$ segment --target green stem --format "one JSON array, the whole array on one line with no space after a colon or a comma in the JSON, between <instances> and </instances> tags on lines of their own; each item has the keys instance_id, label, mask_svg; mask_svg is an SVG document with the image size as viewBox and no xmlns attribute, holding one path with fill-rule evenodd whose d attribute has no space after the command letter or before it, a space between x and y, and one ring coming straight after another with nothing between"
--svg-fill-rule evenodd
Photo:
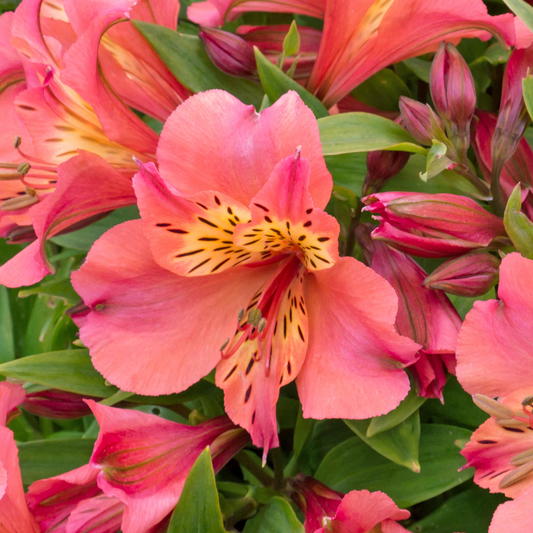
<instances>
[{"instance_id":1,"label":"green stem","mask_svg":"<svg viewBox=\"0 0 533 533\"><path fill-rule=\"evenodd\" d=\"M107 398L99 402L102 405L108 406L112 406L120 402L125 400L130 397L134 395L134 393L122 391L118 391L118 392Z\"/></svg>"},{"instance_id":2,"label":"green stem","mask_svg":"<svg viewBox=\"0 0 533 533\"><path fill-rule=\"evenodd\" d=\"M492 203L493 211L496 216L503 217L505 210L505 206L501 195L500 180L500 175L503 168L504 163L502 160L498 160L493 166L491 177L491 185L490 189L492 194Z\"/></svg>"},{"instance_id":3,"label":"green stem","mask_svg":"<svg viewBox=\"0 0 533 533\"><path fill-rule=\"evenodd\" d=\"M283 462L283 457L280 448L275 448L270 450L271 458L273 463L274 469L274 476L273 489L278 491L283 489L285 485L284 471Z\"/></svg>"},{"instance_id":4,"label":"green stem","mask_svg":"<svg viewBox=\"0 0 533 533\"><path fill-rule=\"evenodd\" d=\"M350 257L353 255L353 251L355 246L356 239L355 234L355 230L358 226L364 205L359 198L359 200L354 215L352 216L349 228L344 247L342 255Z\"/></svg>"},{"instance_id":5,"label":"green stem","mask_svg":"<svg viewBox=\"0 0 533 533\"><path fill-rule=\"evenodd\" d=\"M258 466L243 450L234 456L235 460L243 467L247 470L255 477L266 487L272 486L274 482L274 478L267 473L264 469Z\"/></svg>"}]
</instances>

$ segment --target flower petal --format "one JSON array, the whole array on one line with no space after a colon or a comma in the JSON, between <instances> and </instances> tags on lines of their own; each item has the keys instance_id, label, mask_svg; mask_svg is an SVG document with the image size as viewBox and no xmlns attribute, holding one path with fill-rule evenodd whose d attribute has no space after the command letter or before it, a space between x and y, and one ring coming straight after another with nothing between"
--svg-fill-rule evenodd
<instances>
[{"instance_id":1,"label":"flower petal","mask_svg":"<svg viewBox=\"0 0 533 533\"><path fill-rule=\"evenodd\" d=\"M533 515L531 512L531 493L527 493L513 501L509 501L499 505L495 512L489 527L489 533L515 533L530 531L533 529Z\"/></svg>"},{"instance_id":2,"label":"flower petal","mask_svg":"<svg viewBox=\"0 0 533 533\"><path fill-rule=\"evenodd\" d=\"M124 504L115 498L110 498L104 495L100 495L95 497L86 499L80 502L70 515L66 524L65 533L78 533L82 532L93 533L115 533L120 530L123 516Z\"/></svg>"},{"instance_id":3,"label":"flower petal","mask_svg":"<svg viewBox=\"0 0 533 533\"><path fill-rule=\"evenodd\" d=\"M257 114L252 106L247 106L229 94L219 90L213 90L193 96L177 108L167 121L162 132L157 154L161 175L182 194L189 195L208 190L230 193L235 200L247 206L267 181L279 161L295 153L297 147L301 145L301 156L309 159L311 170L309 189L315 205L323 209L331 197L332 181L324 162L316 119L310 109L305 106L298 95L292 91L284 95L270 107Z\"/></svg>"},{"instance_id":4,"label":"flower petal","mask_svg":"<svg viewBox=\"0 0 533 533\"><path fill-rule=\"evenodd\" d=\"M190 278L178 276L158 266L149 252L149 245L142 233L141 221L131 221L111 229L95 243L81 269L72 275L73 286L91 309L80 330L82 341L89 347L95 367L110 381L122 389L148 395L167 394L184 390L209 372L220 359L220 347L226 338L234 335L239 310L247 304L257 289L271 275L272 267L248 269L241 267L213 276Z\"/></svg>"},{"instance_id":5,"label":"flower petal","mask_svg":"<svg viewBox=\"0 0 533 533\"><path fill-rule=\"evenodd\" d=\"M342 258L330 269L309 274L305 280L304 293L309 313L309 326L310 336L308 353L297 383L305 417L318 418L366 418L383 414L397 406L409 391L409 381L403 367L413 362L421 346L406 337L401 336L393 329L398 305L396 295L390 285L373 271L352 258Z\"/></svg>"}]
</instances>

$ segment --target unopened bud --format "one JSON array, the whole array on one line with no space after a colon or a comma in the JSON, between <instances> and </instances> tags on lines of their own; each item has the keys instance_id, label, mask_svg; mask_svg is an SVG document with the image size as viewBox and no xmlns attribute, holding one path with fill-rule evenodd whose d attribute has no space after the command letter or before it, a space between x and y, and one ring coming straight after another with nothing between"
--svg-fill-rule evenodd
<instances>
[{"instance_id":1,"label":"unopened bud","mask_svg":"<svg viewBox=\"0 0 533 533\"><path fill-rule=\"evenodd\" d=\"M512 419L515 415L514 411L503 404L489 397L479 394L473 395L473 400L476 405L477 406L486 413L499 419Z\"/></svg>"},{"instance_id":2,"label":"unopened bud","mask_svg":"<svg viewBox=\"0 0 533 533\"><path fill-rule=\"evenodd\" d=\"M443 140L445 136L442 123L440 119L427 104L423 104L417 101L401 95L399 102L399 106L402 118L406 128L417 141L423 145L431 146L433 139Z\"/></svg>"},{"instance_id":3,"label":"unopened bud","mask_svg":"<svg viewBox=\"0 0 533 533\"><path fill-rule=\"evenodd\" d=\"M468 66L453 44L442 42L434 58L430 74L430 88L432 97L436 110L444 122L447 132L459 149L458 152L465 154L470 142L470 125L476 106L476 95L474 81Z\"/></svg>"},{"instance_id":4,"label":"unopened bud","mask_svg":"<svg viewBox=\"0 0 533 533\"><path fill-rule=\"evenodd\" d=\"M367 173L362 188L362 195L365 196L374 192L378 192L383 187L387 181L398 174L405 166L410 157L410 153L397 151L385 151L379 151L369 152L367 156Z\"/></svg>"},{"instance_id":5,"label":"unopened bud","mask_svg":"<svg viewBox=\"0 0 533 533\"><path fill-rule=\"evenodd\" d=\"M472 253L445 262L436 269L424 280L424 285L429 288L442 290L448 293L467 297L471 297L483 295L495 285L498 279L498 275L500 260L496 257L487 253Z\"/></svg>"},{"instance_id":6,"label":"unopened bud","mask_svg":"<svg viewBox=\"0 0 533 533\"><path fill-rule=\"evenodd\" d=\"M31 168L30 164L26 162L25 163L21 163L17 168L17 172L23 175L27 174Z\"/></svg>"},{"instance_id":7,"label":"unopened bud","mask_svg":"<svg viewBox=\"0 0 533 533\"><path fill-rule=\"evenodd\" d=\"M207 54L215 65L222 71L232 76L256 79L258 77L255 58L252 47L242 38L234 34L218 29L203 27L198 34L204 44Z\"/></svg>"}]
</instances>

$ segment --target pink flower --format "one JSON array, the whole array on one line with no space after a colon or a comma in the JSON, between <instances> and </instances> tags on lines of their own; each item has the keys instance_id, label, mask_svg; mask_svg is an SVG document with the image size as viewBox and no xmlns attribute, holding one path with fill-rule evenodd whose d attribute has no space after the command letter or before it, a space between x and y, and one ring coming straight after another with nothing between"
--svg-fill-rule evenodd
<instances>
[{"instance_id":1,"label":"pink flower","mask_svg":"<svg viewBox=\"0 0 533 533\"><path fill-rule=\"evenodd\" d=\"M489 533L509 533L510 524L517 531L530 531L533 527L533 517L530 504L532 493L530 492L512 501L506 502L498 506L495 512L489 528Z\"/></svg>"},{"instance_id":2,"label":"pink flower","mask_svg":"<svg viewBox=\"0 0 533 533\"><path fill-rule=\"evenodd\" d=\"M502 220L484 209L472 199L466 197L443 193L437 194L425 194L409 192L387 192L369 195L362 200L368 206L363 209L369 211L381 224L372 234L373 238L388 242L404 252L423 257L443 257L463 254L474 249L486 247L495 239L506 235Z\"/></svg>"},{"instance_id":3,"label":"pink flower","mask_svg":"<svg viewBox=\"0 0 533 533\"><path fill-rule=\"evenodd\" d=\"M333 417L364 418L392 410L406 394L409 386L403 367L412 361L419 346L396 333L393 326L398 302L392 288L371 270L351 258L338 259L338 223L323 211L330 195L332 183L323 160L315 117L294 92L286 95L260 114L222 91L213 91L192 97L175 111L164 127L158 153L161 177L153 165L144 165L134 180L143 222L129 222L111 230L96 243L81 270L72 276L74 286L90 310L81 327L81 337L90 350L96 369L122 389L147 394L162 394L184 390L217 366L216 383L224 389L226 410L232 420L250 431L254 443L267 449L278 444L275 409L280 387L296 379L305 417Z\"/></svg>"},{"instance_id":4,"label":"pink flower","mask_svg":"<svg viewBox=\"0 0 533 533\"><path fill-rule=\"evenodd\" d=\"M502 260L498 293L499 300L479 301L475 302L474 307L467 315L459 335L457 347L457 377L466 391L472 394L480 393L492 397L509 395L520 389L529 388L533 390L533 355L531 351L531 332L533 328L533 305L531 297L533 290L533 261L525 258L517 253L511 253Z\"/></svg>"},{"instance_id":5,"label":"pink flower","mask_svg":"<svg viewBox=\"0 0 533 533\"><path fill-rule=\"evenodd\" d=\"M310 477L300 475L288 482L294 491L292 496L305 515L305 533L370 533L379 531L385 533L408 533L406 529L399 525L396 521L407 519L411 515L408 511L399 509L392 499L382 492L370 492L366 490L358 491L354 490L345 495L330 489L326 486Z\"/></svg>"},{"instance_id":6,"label":"pink flower","mask_svg":"<svg viewBox=\"0 0 533 533\"><path fill-rule=\"evenodd\" d=\"M366 228L361 225L358 232L359 241L372 269L385 278L394 287L399 299L399 305L396 326L399 333L412 339L422 346L418 359L409 367L419 387L418 394L423 397L442 398L442 390L446 382L446 372L455 373L455 352L457 337L461 324L461 320L457 312L443 291L436 291L425 288L423 282L427 273L409 256L378 241L371 241L369 235L362 235Z\"/></svg>"},{"instance_id":7,"label":"pink flower","mask_svg":"<svg viewBox=\"0 0 533 533\"><path fill-rule=\"evenodd\" d=\"M443 40L457 43L462 37L478 37L486 41L492 34L508 45L514 45L515 32L512 14L492 18L487 13L487 9L481 0L472 0L452 2L440 0L429 2L422 0L382 0L378 2L371 0L328 0L326 8L322 43L314 69L307 87L329 108L362 82L378 71L394 63L435 50Z\"/></svg>"},{"instance_id":8,"label":"pink flower","mask_svg":"<svg viewBox=\"0 0 533 533\"><path fill-rule=\"evenodd\" d=\"M25 400L20 406L25 410L38 416L42 416L55 419L66 419L79 418L91 414L91 410L83 400L86 396L55 389L44 390L44 391L27 394Z\"/></svg>"},{"instance_id":9,"label":"pink flower","mask_svg":"<svg viewBox=\"0 0 533 533\"><path fill-rule=\"evenodd\" d=\"M306 15L323 19L326 0L243 0L207 0L190 5L187 10L187 16L191 21L204 26L222 26L225 21L231 21L236 19L246 12L251 11L263 11L283 13L293 13Z\"/></svg>"},{"instance_id":10,"label":"pink flower","mask_svg":"<svg viewBox=\"0 0 533 533\"><path fill-rule=\"evenodd\" d=\"M194 426L180 424L138 411L107 407L87 400L100 426L100 433L94 448L90 463L98 486L106 495L125 504L121 528L124 533L142 533L155 526L165 518L175 507L191 467L206 446L210 447L215 472L219 470L239 451L249 442L249 437L244 430L235 427L227 417L219 417Z\"/></svg>"}]
</instances>

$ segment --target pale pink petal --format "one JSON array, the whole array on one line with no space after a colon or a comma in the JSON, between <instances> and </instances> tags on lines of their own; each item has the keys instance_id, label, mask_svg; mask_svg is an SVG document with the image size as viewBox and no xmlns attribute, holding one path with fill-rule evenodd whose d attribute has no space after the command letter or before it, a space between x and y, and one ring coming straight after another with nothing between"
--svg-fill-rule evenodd
<instances>
[{"instance_id":1,"label":"pale pink petal","mask_svg":"<svg viewBox=\"0 0 533 533\"><path fill-rule=\"evenodd\" d=\"M5 426L9 417L10 412L14 410L24 401L26 394L24 389L19 385L5 381L0 383L0 426Z\"/></svg>"},{"instance_id":2,"label":"pale pink petal","mask_svg":"<svg viewBox=\"0 0 533 533\"><path fill-rule=\"evenodd\" d=\"M80 502L72 512L66 524L65 533L115 533L120 530L124 511L124 504L115 498L110 498L104 495L100 495L92 498L86 499Z\"/></svg>"},{"instance_id":3,"label":"pale pink petal","mask_svg":"<svg viewBox=\"0 0 533 533\"><path fill-rule=\"evenodd\" d=\"M333 524L333 529L337 522L350 531L363 533L371 530L385 520L403 520L409 518L410 514L409 511L400 509L389 496L381 492L370 492L366 490L360 491L352 491L345 495L341 503L338 508ZM407 531L402 528L400 531Z\"/></svg>"},{"instance_id":4,"label":"pale pink petal","mask_svg":"<svg viewBox=\"0 0 533 533\"><path fill-rule=\"evenodd\" d=\"M301 145L301 156L309 160L311 167L309 190L316 206L323 209L331 196L332 181L324 162L316 120L310 109L306 107L296 93L289 92L260 114L256 113L253 106L247 106L229 94L217 89L193 96L176 109L167 121L163 130L157 153L161 175L182 194L190 195L207 190L229 192L234 199L247 206L267 181L279 161L295 153L297 147Z\"/></svg>"},{"instance_id":5,"label":"pale pink petal","mask_svg":"<svg viewBox=\"0 0 533 533\"><path fill-rule=\"evenodd\" d=\"M220 349L226 338L234 336L239 310L248 303L256 291L272 273L272 267L249 269L242 267L215 275L195 278L181 277L159 267L150 254L149 245L142 233L141 221L132 221L116 227L109 231L95 243L81 269L72 275L73 286L92 310L85 318L80 334L85 345L89 347L94 365L108 380L122 389L143 394L167 394L184 390L209 372L220 359Z\"/></svg>"},{"instance_id":6,"label":"pale pink petal","mask_svg":"<svg viewBox=\"0 0 533 533\"><path fill-rule=\"evenodd\" d=\"M409 380L403 368L414 361L420 346L406 337L400 336L394 328L398 302L392 287L372 270L351 258L341 258L333 268L309 274L305 280L304 293L309 315L309 348L302 370L297 380L299 393L305 417L320 418L367 418L385 413L397 406L409 391Z\"/></svg>"},{"instance_id":7,"label":"pale pink petal","mask_svg":"<svg viewBox=\"0 0 533 533\"><path fill-rule=\"evenodd\" d=\"M515 16L514 20L515 26L516 37L515 48L520 49L527 48L533 44L533 34L531 31L521 19Z\"/></svg>"},{"instance_id":8,"label":"pale pink petal","mask_svg":"<svg viewBox=\"0 0 533 533\"><path fill-rule=\"evenodd\" d=\"M506 502L502 504L496 509L489 528L489 533L524 533L533 530L533 515L531 512L531 493L527 493L513 501Z\"/></svg>"},{"instance_id":9,"label":"pale pink petal","mask_svg":"<svg viewBox=\"0 0 533 533\"><path fill-rule=\"evenodd\" d=\"M531 332L533 328L533 302L531 298L533 291L533 262L516 253L511 253L503 259L500 269L500 282L498 292L500 300L476 301L474 307L468 314L459 335L457 347L457 376L463 387L471 394L480 393L492 397L510 394L519 389L533 386L533 371L531 345Z\"/></svg>"},{"instance_id":10,"label":"pale pink petal","mask_svg":"<svg viewBox=\"0 0 533 533\"><path fill-rule=\"evenodd\" d=\"M10 287L17 287L31 285L41 280L52 271L43 258L41 250L41 242L35 241L25 248L10 260L0 267L0 284Z\"/></svg>"},{"instance_id":11,"label":"pale pink petal","mask_svg":"<svg viewBox=\"0 0 533 533\"><path fill-rule=\"evenodd\" d=\"M156 416L138 411L107 407L88 400L100 426L100 433L91 458L91 465L101 470L98 479L98 485L106 495L116 497L126 505L122 527L123 533L142 533L159 522L175 507L190 469L201 452L219 436L235 427L227 417L220 417L196 426L189 426L169 421Z\"/></svg>"}]
</instances>

